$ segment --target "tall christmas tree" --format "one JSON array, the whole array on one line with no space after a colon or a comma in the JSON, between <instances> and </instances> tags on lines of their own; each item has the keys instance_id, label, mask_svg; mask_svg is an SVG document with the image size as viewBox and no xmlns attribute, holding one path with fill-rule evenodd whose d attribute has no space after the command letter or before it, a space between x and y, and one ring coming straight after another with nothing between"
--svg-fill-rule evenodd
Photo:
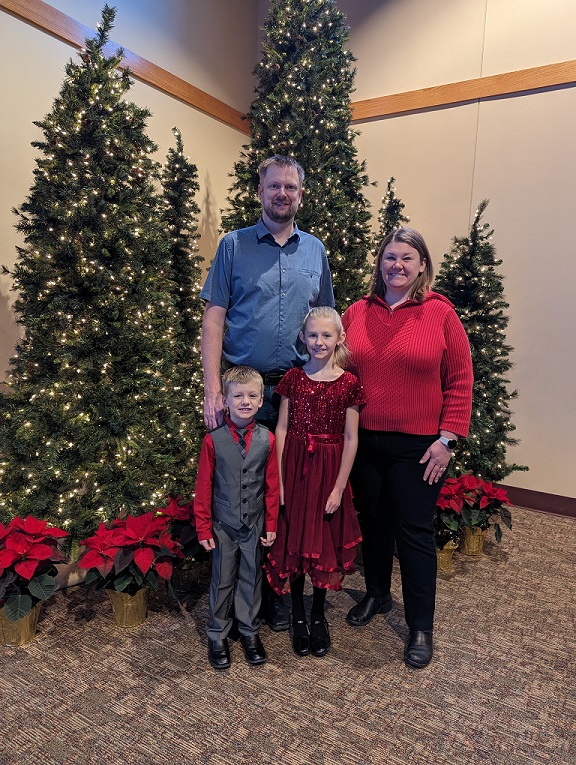
<instances>
[{"instance_id":1,"label":"tall christmas tree","mask_svg":"<svg viewBox=\"0 0 576 765\"><path fill-rule=\"evenodd\" d=\"M369 225L370 215L363 190L368 183L364 162L358 162L351 122L350 98L355 73L352 54L345 48L350 36L344 15L337 10L334 0L295 0L289 3L273 0L265 23L262 60L254 72L258 80L257 95L250 108L251 139L234 168L236 179L231 187L228 199L230 207L225 213L222 222L223 229L227 231L255 224L260 212L257 167L262 160L274 154L292 155L306 171L305 195L296 219L299 227L317 236L325 243L332 272L337 308L343 310L363 293L369 268L367 258L372 241Z\"/></svg>"},{"instance_id":2,"label":"tall christmas tree","mask_svg":"<svg viewBox=\"0 0 576 765\"><path fill-rule=\"evenodd\" d=\"M25 335L17 347L6 393L0 394L0 520L28 512L65 527L78 540L93 530L98 522L126 512L142 512L189 488L188 475L193 447L182 411L181 385L177 375L179 326L169 242L161 216L161 198L155 188L160 178L160 166L150 158L156 147L145 133L148 111L122 99L132 84L128 73L117 70L123 52L105 58L104 51L116 12L106 5L96 38L87 41L79 62L68 62L64 83L50 113L37 124L45 137L33 144L40 152L29 196L16 212L24 242L12 274L19 297L14 306Z\"/></svg>"},{"instance_id":3,"label":"tall christmas tree","mask_svg":"<svg viewBox=\"0 0 576 765\"><path fill-rule=\"evenodd\" d=\"M172 128L177 145L169 150L162 174L162 182L164 206L162 216L165 226L170 238L172 273L172 278L176 291L174 297L176 310L180 320L181 335L178 339L177 352L179 356L178 371L182 377L183 395L188 411L188 437L196 443L195 455L199 451L201 440L205 431L203 423L203 381L200 351L200 343L203 309L200 293L203 274L203 260L199 253L198 240L200 236L198 229L198 218L200 210L195 200L199 187L197 166L185 155L181 133L177 128ZM197 463L195 459L193 477Z\"/></svg>"},{"instance_id":4,"label":"tall christmas tree","mask_svg":"<svg viewBox=\"0 0 576 765\"><path fill-rule=\"evenodd\" d=\"M409 223L410 219L402 213L406 205L396 195L396 189L394 185L396 178L390 177L387 182L386 192L382 200L382 204L378 213L378 230L374 236L372 251L375 257L382 241L390 231L394 229Z\"/></svg>"},{"instance_id":5,"label":"tall christmas tree","mask_svg":"<svg viewBox=\"0 0 576 765\"><path fill-rule=\"evenodd\" d=\"M450 251L445 257L434 284L434 289L448 297L454 305L467 333L470 342L474 371L473 407L470 434L457 448L451 466L452 474L456 476L470 471L485 480L499 481L514 471L527 470L526 466L506 462L506 448L519 442L509 434L516 429L511 420L510 401L518 396L517 390L508 391L506 374L512 366L509 356L513 348L506 343L506 329L509 321L505 312L510 305L504 300L503 278L496 270L501 264L491 240L493 232L488 223L480 223L489 200L483 200L476 211L468 237L455 237Z\"/></svg>"}]
</instances>

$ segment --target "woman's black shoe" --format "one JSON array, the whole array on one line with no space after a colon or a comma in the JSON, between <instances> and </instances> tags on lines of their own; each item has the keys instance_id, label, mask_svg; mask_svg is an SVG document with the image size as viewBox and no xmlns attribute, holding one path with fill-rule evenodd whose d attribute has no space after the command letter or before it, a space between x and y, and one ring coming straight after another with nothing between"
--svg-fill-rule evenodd
<instances>
[{"instance_id":1,"label":"woman's black shoe","mask_svg":"<svg viewBox=\"0 0 576 765\"><path fill-rule=\"evenodd\" d=\"M387 613L392 609L393 603L391 592L385 596L381 597L374 597L366 595L359 603L350 609L346 617L347 623L352 626L366 626L377 613Z\"/></svg>"},{"instance_id":2,"label":"woman's black shoe","mask_svg":"<svg viewBox=\"0 0 576 765\"><path fill-rule=\"evenodd\" d=\"M292 621L292 642L294 653L298 656L307 656L310 652L310 636L308 630L308 626L305 620Z\"/></svg>"},{"instance_id":3,"label":"woman's black shoe","mask_svg":"<svg viewBox=\"0 0 576 765\"><path fill-rule=\"evenodd\" d=\"M331 643L330 635L327 621L324 619L311 620L310 633L310 649L312 654L317 657L322 657L327 654Z\"/></svg>"},{"instance_id":4,"label":"woman's black shoe","mask_svg":"<svg viewBox=\"0 0 576 765\"><path fill-rule=\"evenodd\" d=\"M430 663L433 653L433 632L431 631L413 631L411 632L404 656L406 664L413 668L424 668Z\"/></svg>"}]
</instances>

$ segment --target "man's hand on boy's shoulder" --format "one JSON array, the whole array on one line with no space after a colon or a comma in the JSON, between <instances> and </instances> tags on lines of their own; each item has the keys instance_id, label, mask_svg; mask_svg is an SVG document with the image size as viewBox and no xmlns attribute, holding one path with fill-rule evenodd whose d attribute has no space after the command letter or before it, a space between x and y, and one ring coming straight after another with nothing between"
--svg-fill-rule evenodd
<instances>
[{"instance_id":1,"label":"man's hand on boy's shoulder","mask_svg":"<svg viewBox=\"0 0 576 765\"><path fill-rule=\"evenodd\" d=\"M276 532L266 532L266 536L264 537L260 537L261 544L266 547L271 547L276 538Z\"/></svg>"},{"instance_id":2,"label":"man's hand on boy's shoulder","mask_svg":"<svg viewBox=\"0 0 576 765\"><path fill-rule=\"evenodd\" d=\"M213 538L209 538L211 539L203 540L199 540L204 549L208 551L215 549L215 542Z\"/></svg>"}]
</instances>

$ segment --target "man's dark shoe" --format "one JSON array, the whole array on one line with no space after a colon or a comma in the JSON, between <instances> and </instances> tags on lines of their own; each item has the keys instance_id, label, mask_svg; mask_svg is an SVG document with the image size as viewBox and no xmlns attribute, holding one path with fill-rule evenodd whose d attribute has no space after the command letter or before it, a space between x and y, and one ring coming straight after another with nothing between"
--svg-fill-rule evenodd
<instances>
[{"instance_id":1,"label":"man's dark shoe","mask_svg":"<svg viewBox=\"0 0 576 765\"><path fill-rule=\"evenodd\" d=\"M266 623L273 631L287 631L290 627L290 623L288 610L284 601L283 596L277 595L272 589L267 594L265 605L265 613L264 615Z\"/></svg>"},{"instance_id":2,"label":"man's dark shoe","mask_svg":"<svg viewBox=\"0 0 576 765\"><path fill-rule=\"evenodd\" d=\"M305 620L300 620L292 622L292 642L294 653L298 656L307 656L310 652L310 637L307 624Z\"/></svg>"},{"instance_id":3,"label":"man's dark shoe","mask_svg":"<svg viewBox=\"0 0 576 765\"><path fill-rule=\"evenodd\" d=\"M317 657L322 657L327 654L331 644L331 640L327 621L324 619L311 620L310 631L310 649L312 654Z\"/></svg>"},{"instance_id":4,"label":"man's dark shoe","mask_svg":"<svg viewBox=\"0 0 576 765\"><path fill-rule=\"evenodd\" d=\"M244 650L246 662L252 665L259 665L265 663L267 659L266 652L258 634L247 636L242 635L240 639L241 644Z\"/></svg>"},{"instance_id":5,"label":"man's dark shoe","mask_svg":"<svg viewBox=\"0 0 576 765\"><path fill-rule=\"evenodd\" d=\"M228 642L227 638L222 640L209 640L208 649L208 658L212 667L219 670L230 668L231 662Z\"/></svg>"},{"instance_id":6,"label":"man's dark shoe","mask_svg":"<svg viewBox=\"0 0 576 765\"><path fill-rule=\"evenodd\" d=\"M433 632L431 631L412 631L404 654L404 658L407 665L417 669L426 667L431 661L433 653Z\"/></svg>"},{"instance_id":7,"label":"man's dark shoe","mask_svg":"<svg viewBox=\"0 0 576 765\"><path fill-rule=\"evenodd\" d=\"M393 603L391 593L386 594L388 595L379 598L366 595L359 603L350 609L346 617L347 623L352 626L366 626L377 613L387 613L392 609Z\"/></svg>"}]
</instances>

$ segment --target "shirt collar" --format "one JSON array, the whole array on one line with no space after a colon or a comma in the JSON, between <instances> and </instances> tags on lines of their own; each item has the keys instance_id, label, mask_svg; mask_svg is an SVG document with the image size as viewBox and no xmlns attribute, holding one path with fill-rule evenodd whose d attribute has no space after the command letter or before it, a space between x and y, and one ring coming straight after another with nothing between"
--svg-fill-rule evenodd
<instances>
[{"instance_id":1,"label":"shirt collar","mask_svg":"<svg viewBox=\"0 0 576 765\"><path fill-rule=\"evenodd\" d=\"M256 232L258 240L261 240L269 237L275 242L274 238L272 234L265 225L261 217L260 217L256 225ZM293 231L286 243L290 242L294 239L299 240L300 238L300 232L298 228L296 223L294 223Z\"/></svg>"},{"instance_id":2,"label":"shirt collar","mask_svg":"<svg viewBox=\"0 0 576 765\"><path fill-rule=\"evenodd\" d=\"M227 414L225 416L225 422L231 430L233 430L237 432L241 431L245 431L247 435L247 433L251 432L254 428L255 420L253 419L249 424L244 427L239 427L231 420Z\"/></svg>"}]
</instances>

